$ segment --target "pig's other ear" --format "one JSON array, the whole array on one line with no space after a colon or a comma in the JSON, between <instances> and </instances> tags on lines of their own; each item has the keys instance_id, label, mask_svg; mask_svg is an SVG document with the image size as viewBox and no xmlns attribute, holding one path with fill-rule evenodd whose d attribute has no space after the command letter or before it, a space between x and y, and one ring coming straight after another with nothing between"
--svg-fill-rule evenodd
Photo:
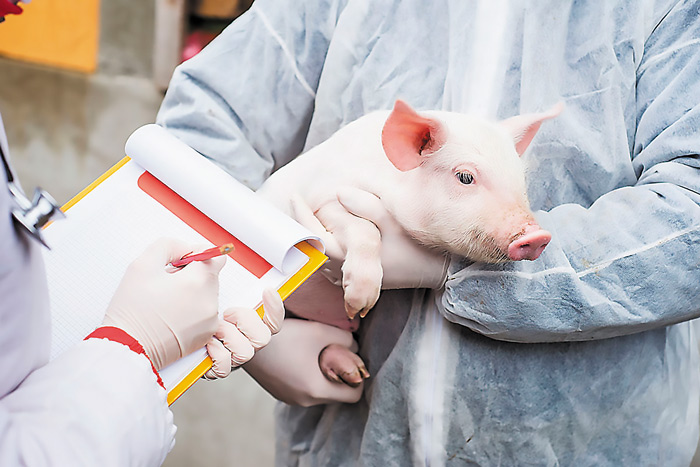
<instances>
[{"instance_id":1,"label":"pig's other ear","mask_svg":"<svg viewBox=\"0 0 700 467\"><path fill-rule=\"evenodd\" d=\"M385 122L382 132L382 145L388 158L396 168L402 171L411 170L419 166L424 156L437 150L442 146L441 124L436 120L422 116L403 101L397 100L391 113Z\"/></svg>"},{"instance_id":2,"label":"pig's other ear","mask_svg":"<svg viewBox=\"0 0 700 467\"><path fill-rule=\"evenodd\" d=\"M523 154L535 136L543 121L553 118L559 115L564 107L564 103L561 101L545 112L531 114L527 114L515 116L500 122L509 132L512 136L514 140L516 150L519 155Z\"/></svg>"}]
</instances>

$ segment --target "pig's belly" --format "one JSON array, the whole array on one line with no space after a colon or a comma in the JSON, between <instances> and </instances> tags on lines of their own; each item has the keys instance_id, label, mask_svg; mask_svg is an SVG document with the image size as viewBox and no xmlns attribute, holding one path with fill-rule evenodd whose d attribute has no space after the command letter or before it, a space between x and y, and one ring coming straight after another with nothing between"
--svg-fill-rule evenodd
<instances>
[{"instance_id":1,"label":"pig's belly","mask_svg":"<svg viewBox=\"0 0 700 467\"><path fill-rule=\"evenodd\" d=\"M347 316L344 306L343 289L331 283L321 273L315 273L285 300L285 308L288 313L298 317L323 323L353 332L359 327L359 317L351 321Z\"/></svg>"}]
</instances>

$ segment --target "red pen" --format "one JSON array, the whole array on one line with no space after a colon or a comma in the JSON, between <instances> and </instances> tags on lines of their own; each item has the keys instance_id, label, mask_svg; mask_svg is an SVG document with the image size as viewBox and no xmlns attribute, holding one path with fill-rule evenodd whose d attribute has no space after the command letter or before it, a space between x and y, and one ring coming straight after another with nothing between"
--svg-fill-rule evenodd
<instances>
[{"instance_id":1,"label":"red pen","mask_svg":"<svg viewBox=\"0 0 700 467\"><path fill-rule=\"evenodd\" d=\"M230 243L208 249L200 253L194 254L191 253L184 256L181 259L172 261L170 265L177 268L181 268L194 261L203 261L227 254L234 250L234 245Z\"/></svg>"}]
</instances>

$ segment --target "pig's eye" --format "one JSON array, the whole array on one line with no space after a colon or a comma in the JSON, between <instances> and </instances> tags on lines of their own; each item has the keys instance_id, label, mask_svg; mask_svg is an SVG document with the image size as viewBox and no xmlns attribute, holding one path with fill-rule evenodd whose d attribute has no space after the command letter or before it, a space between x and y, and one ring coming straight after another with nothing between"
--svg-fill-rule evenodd
<instances>
[{"instance_id":1,"label":"pig's eye","mask_svg":"<svg viewBox=\"0 0 700 467\"><path fill-rule=\"evenodd\" d=\"M468 185L473 183L474 179L473 175L471 173L467 172L457 172L456 175L459 181L463 184Z\"/></svg>"}]
</instances>

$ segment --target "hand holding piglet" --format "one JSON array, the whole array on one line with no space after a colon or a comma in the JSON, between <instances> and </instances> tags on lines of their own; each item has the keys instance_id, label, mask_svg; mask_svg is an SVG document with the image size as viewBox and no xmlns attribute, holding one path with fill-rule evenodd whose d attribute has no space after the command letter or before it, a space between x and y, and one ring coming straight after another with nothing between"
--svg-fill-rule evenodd
<instances>
[{"instance_id":1,"label":"hand holding piglet","mask_svg":"<svg viewBox=\"0 0 700 467\"><path fill-rule=\"evenodd\" d=\"M338 201L349 213L372 222L380 232L381 240L382 289L423 288L440 289L446 280L449 255L445 252L424 247L411 238L386 208L377 196L354 187L340 187L337 192ZM326 254L330 259L324 266L322 272L333 284L340 285L342 281L341 267L344 260L344 251L334 236L327 231L325 225L327 221L320 212L316 217L306 205L302 204L298 199L293 204L296 219L323 239L326 249Z\"/></svg>"},{"instance_id":2,"label":"hand holding piglet","mask_svg":"<svg viewBox=\"0 0 700 467\"><path fill-rule=\"evenodd\" d=\"M371 113L347 125L330 138L275 172L257 192L290 215L306 205L338 242L338 255L343 257L342 276L346 312L349 317L363 316L376 304L382 285L381 234L376 225L364 218L353 215L338 200L338 187L349 186L376 195L404 232L422 246L438 254L450 253L476 261L493 263L511 260L536 259L552 237L539 227L532 214L526 194L524 170L520 157L534 137L542 122L559 114L563 108L560 104L546 112L516 116L501 122L491 122L470 115L441 111L417 112L399 99L392 111Z\"/></svg>"},{"instance_id":3,"label":"hand holding piglet","mask_svg":"<svg viewBox=\"0 0 700 467\"><path fill-rule=\"evenodd\" d=\"M402 101L397 101L392 112L375 112L347 125L329 139L275 172L257 192L321 235L328 244L328 254L335 260L326 271L342 289L342 298L331 282L313 277L290 297L287 308L301 317L332 324L348 332L357 328L356 315L363 316L376 304L381 288L441 287L445 279L448 254L458 255L474 261L491 263L536 259L552 237L534 219L527 200L523 165L520 158L534 137L542 122L559 114L563 107L559 104L546 112L513 117L501 122L490 122L472 116L442 111L417 112ZM332 363L347 358L352 349L326 346L317 360L329 379L341 372L351 372L354 362L346 368L333 368ZM343 302L348 320L338 312L339 308L330 304Z\"/></svg>"}]
</instances>

